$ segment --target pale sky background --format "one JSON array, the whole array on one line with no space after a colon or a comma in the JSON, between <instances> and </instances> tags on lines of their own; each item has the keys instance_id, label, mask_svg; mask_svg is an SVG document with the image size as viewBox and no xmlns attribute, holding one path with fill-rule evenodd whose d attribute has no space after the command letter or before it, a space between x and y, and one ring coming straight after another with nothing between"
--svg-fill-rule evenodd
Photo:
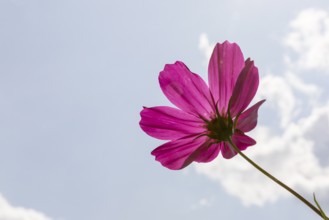
<instances>
[{"instance_id":1,"label":"pale sky background","mask_svg":"<svg viewBox=\"0 0 329 220\"><path fill-rule=\"evenodd\" d=\"M329 11L329 2L324 0L298 0L284 1L256 0L154 1L58 0L54 1L36 0L0 0L0 220L172 220L265 219L269 220L286 219L313 220L320 219L310 209L260 174L238 156L228 161L219 156L212 164L194 164L181 171L166 170L149 153L163 142L147 136L139 127L139 113L143 106L171 105L162 94L157 81L158 74L165 64L181 60L193 71L207 79L207 62L214 43L228 40L239 44L246 58L251 57L259 68L261 83L255 101L266 98L266 103L261 107L258 126L251 134L259 143L246 151L248 155L283 181L311 200L314 191L324 208L329 212Z\"/></svg>"}]
</instances>

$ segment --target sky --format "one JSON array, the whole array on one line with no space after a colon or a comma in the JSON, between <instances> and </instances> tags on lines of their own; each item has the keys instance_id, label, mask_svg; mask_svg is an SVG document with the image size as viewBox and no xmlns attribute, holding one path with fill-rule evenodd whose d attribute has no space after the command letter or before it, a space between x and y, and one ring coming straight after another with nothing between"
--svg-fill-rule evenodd
<instances>
[{"instance_id":1,"label":"sky","mask_svg":"<svg viewBox=\"0 0 329 220\"><path fill-rule=\"evenodd\" d=\"M293 0L289 1L249 0L162 1L68 0L49 1L33 0L1 0L0 8L0 220L78 220L187 219L270 219L320 219L310 209L262 175L241 158L235 157L229 161L220 156L208 164L193 164L181 171L171 171L161 166L149 153L163 142L146 135L139 127L140 113L142 106L172 105L162 93L158 83L158 75L165 65L180 60L206 80L208 60L215 43L227 40L238 43L246 57L254 60L260 74L260 85L254 102L266 98L259 112L259 124L250 134L258 143L244 152L252 159L311 201L314 192L325 210L329 213L329 23L329 2L321 0Z\"/></svg>"}]
</instances>

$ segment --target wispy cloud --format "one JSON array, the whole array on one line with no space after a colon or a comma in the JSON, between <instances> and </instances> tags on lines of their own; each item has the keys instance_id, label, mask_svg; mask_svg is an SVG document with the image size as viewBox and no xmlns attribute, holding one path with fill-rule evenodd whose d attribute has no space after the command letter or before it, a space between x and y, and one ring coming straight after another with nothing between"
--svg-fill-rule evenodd
<instances>
[{"instance_id":1,"label":"wispy cloud","mask_svg":"<svg viewBox=\"0 0 329 220\"><path fill-rule=\"evenodd\" d=\"M325 40L321 34L329 34L329 20L326 12L322 11L312 20L310 24L306 24L306 30L302 30L301 23L306 17L317 14L313 8L301 12L292 23L291 31L283 40L288 48L293 49L297 56L297 60L293 62L291 58L289 63L285 63L283 74L279 75L268 73L261 78L261 82L256 99L265 98L269 101L259 111L269 110L272 114L270 119L267 119L267 125L261 122L252 135L257 141L257 145L247 150L246 154L287 184L311 199L314 191L318 196L319 200L329 202L329 164L328 160L329 154L329 135L325 135L329 132L329 103L323 103L319 102L322 92L328 88L322 88L304 81L300 74L292 67L297 65L305 71L311 68L322 69L329 72L329 61L325 61L329 56L316 61L310 58L311 54L316 50L324 56L329 50L329 40ZM281 198L290 196L285 190L281 189L240 158L236 157L232 160L226 160L219 158L208 164L196 164L197 173L203 174L222 185L228 193L238 198L246 205L257 205L261 206L267 203L276 201ZM204 33L200 38L200 50L209 58L212 49L212 45ZM316 39L322 39L315 48L310 44L309 35ZM315 25L314 22L323 27L322 32L308 26ZM299 42L292 42L293 35ZM268 124L278 124L275 128ZM303 60L308 64L302 64ZM323 64L327 62L328 66Z\"/></svg>"},{"instance_id":2,"label":"wispy cloud","mask_svg":"<svg viewBox=\"0 0 329 220\"><path fill-rule=\"evenodd\" d=\"M285 37L283 42L287 47L291 49L293 53L287 54L285 57L286 64L303 69L316 69L324 72L325 73L329 74L329 15L327 11L320 9L309 8L301 11L294 20L293 19L290 23L291 32Z\"/></svg>"},{"instance_id":3,"label":"wispy cloud","mask_svg":"<svg viewBox=\"0 0 329 220\"><path fill-rule=\"evenodd\" d=\"M214 42L212 45L209 41L208 37L206 33L202 33L200 36L199 41L199 48L205 57L204 64L208 64L209 60L210 57L213 49L215 45Z\"/></svg>"},{"instance_id":4,"label":"wispy cloud","mask_svg":"<svg viewBox=\"0 0 329 220\"><path fill-rule=\"evenodd\" d=\"M52 219L48 217L42 213L32 209L20 207L16 207L12 205L0 194L0 220L50 220Z\"/></svg>"}]
</instances>

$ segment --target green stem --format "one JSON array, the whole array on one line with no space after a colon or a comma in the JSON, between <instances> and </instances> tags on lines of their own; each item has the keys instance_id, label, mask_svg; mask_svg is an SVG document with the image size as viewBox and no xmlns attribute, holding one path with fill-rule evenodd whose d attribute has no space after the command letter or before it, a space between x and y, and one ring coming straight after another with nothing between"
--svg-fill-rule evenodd
<instances>
[{"instance_id":1,"label":"green stem","mask_svg":"<svg viewBox=\"0 0 329 220\"><path fill-rule=\"evenodd\" d=\"M232 142L231 137L228 141L235 151L246 160L253 166L257 169L262 173L278 184L284 188L300 200L310 208L322 218L324 218L319 210L312 204L299 194L292 189L276 178L270 174L265 170L258 165L250 159L244 154L240 151L238 147Z\"/></svg>"}]
</instances>

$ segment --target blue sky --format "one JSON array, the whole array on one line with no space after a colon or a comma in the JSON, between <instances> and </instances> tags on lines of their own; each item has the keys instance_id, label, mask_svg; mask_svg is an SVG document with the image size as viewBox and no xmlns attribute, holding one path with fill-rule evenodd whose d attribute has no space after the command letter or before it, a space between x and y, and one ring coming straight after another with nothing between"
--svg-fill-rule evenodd
<instances>
[{"instance_id":1,"label":"blue sky","mask_svg":"<svg viewBox=\"0 0 329 220\"><path fill-rule=\"evenodd\" d=\"M161 167L150 154L151 150L163 142L145 135L138 126L142 106L171 105L161 92L156 78L165 64L183 60L193 72L199 73L205 80L207 75L207 59L214 43L228 40L239 44L246 58L251 57L259 68L261 81L256 99L267 98L266 102L260 111L259 126L252 135L259 143L245 153L310 199L314 190L318 195L319 201L328 211L329 193L328 135L329 123L328 80L329 66L329 4L325 1L269 1L265 0L197 1L138 1L68 0L64 1L18 0L2 0L0 4L0 182L0 220L78 220L185 219L280 219L320 219L294 198L259 174L240 158L228 160L219 157L211 164L193 165L184 170L175 172Z\"/></svg>"}]
</instances>

